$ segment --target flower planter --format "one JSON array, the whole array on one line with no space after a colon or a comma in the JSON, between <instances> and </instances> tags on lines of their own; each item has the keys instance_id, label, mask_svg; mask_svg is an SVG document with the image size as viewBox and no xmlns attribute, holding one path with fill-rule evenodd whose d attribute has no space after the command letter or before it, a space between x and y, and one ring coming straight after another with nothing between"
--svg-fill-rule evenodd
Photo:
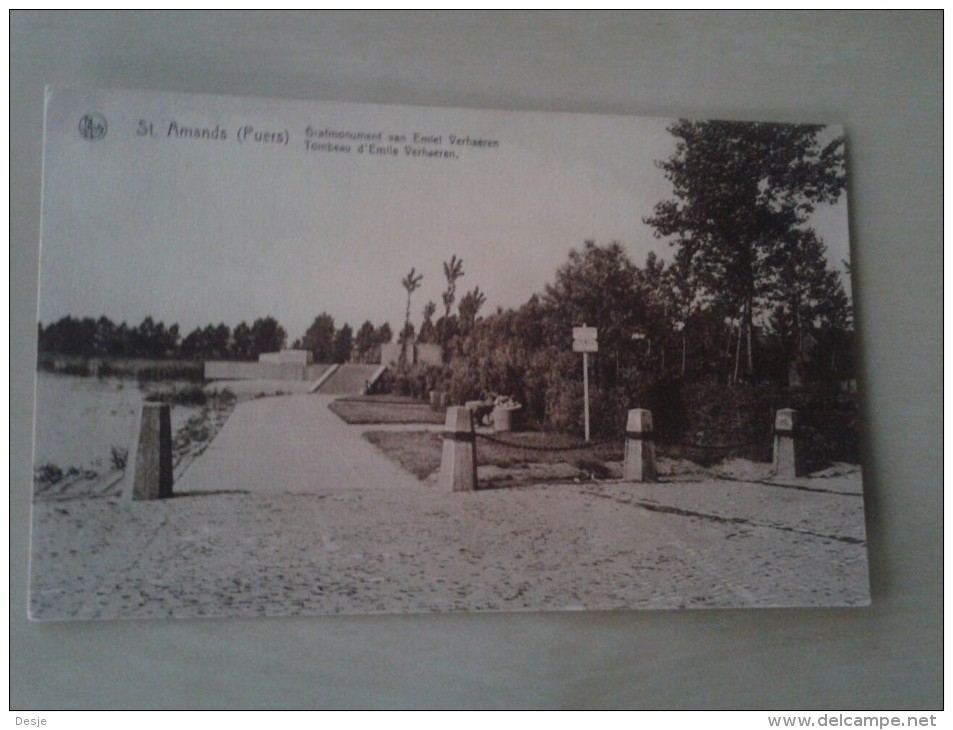
<instances>
[{"instance_id":1,"label":"flower planter","mask_svg":"<svg viewBox=\"0 0 953 730\"><path fill-rule=\"evenodd\" d=\"M494 408L493 404L480 400L474 400L472 401L466 401L464 405L473 414L474 424L477 426L488 426L487 418L491 415Z\"/></svg>"},{"instance_id":2,"label":"flower planter","mask_svg":"<svg viewBox=\"0 0 953 730\"><path fill-rule=\"evenodd\" d=\"M495 432L507 432L515 430L518 413L522 406L496 406L493 411L493 426Z\"/></svg>"}]
</instances>

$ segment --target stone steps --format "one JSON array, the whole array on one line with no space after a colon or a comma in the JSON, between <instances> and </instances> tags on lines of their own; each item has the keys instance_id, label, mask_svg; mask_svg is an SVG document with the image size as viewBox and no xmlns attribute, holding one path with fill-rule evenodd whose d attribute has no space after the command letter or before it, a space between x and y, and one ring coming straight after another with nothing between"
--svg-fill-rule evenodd
<instances>
[{"instance_id":1,"label":"stone steps","mask_svg":"<svg viewBox=\"0 0 953 730\"><path fill-rule=\"evenodd\" d=\"M375 364L342 364L315 392L326 395L356 395L362 392L366 383L372 379L380 366Z\"/></svg>"}]
</instances>

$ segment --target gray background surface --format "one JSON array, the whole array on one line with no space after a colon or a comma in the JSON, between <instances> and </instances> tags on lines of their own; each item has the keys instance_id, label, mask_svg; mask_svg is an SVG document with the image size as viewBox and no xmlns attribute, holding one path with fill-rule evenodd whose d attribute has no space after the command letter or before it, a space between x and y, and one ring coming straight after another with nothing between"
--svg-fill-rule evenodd
<instances>
[{"instance_id":1,"label":"gray background surface","mask_svg":"<svg viewBox=\"0 0 953 730\"><path fill-rule=\"evenodd\" d=\"M937 709L942 703L942 15L938 12L630 13L38 13L14 12L11 17L11 661L11 708L284 708L417 707ZM854 295L861 341L866 456L864 460L873 597L870 609L444 615L30 624L26 618L43 93L45 83L325 100L711 118L843 123L848 137Z\"/></svg>"}]
</instances>

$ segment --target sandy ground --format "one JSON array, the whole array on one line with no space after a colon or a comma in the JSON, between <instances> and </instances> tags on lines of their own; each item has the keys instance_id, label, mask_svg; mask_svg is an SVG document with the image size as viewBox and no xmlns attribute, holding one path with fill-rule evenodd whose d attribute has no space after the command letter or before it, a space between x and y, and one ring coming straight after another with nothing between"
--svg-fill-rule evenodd
<instances>
[{"instance_id":1,"label":"sandy ground","mask_svg":"<svg viewBox=\"0 0 953 730\"><path fill-rule=\"evenodd\" d=\"M764 468L725 464L726 479L702 472L653 484L590 481L443 495L433 481L421 482L386 459L360 435L369 426L347 426L326 410L327 396L289 396L241 403L204 455L195 461L174 488L180 496L165 501L132 503L113 495L38 497L34 505L31 616L38 619L233 616L426 611L863 605L869 598L860 473L845 467L820 477L764 483Z\"/></svg>"}]
</instances>

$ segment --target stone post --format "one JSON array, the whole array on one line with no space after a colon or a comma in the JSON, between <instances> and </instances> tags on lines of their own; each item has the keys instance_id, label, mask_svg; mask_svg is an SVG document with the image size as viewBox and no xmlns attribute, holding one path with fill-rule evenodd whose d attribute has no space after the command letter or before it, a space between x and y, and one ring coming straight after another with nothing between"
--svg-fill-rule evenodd
<instances>
[{"instance_id":1,"label":"stone post","mask_svg":"<svg viewBox=\"0 0 953 730\"><path fill-rule=\"evenodd\" d=\"M803 459L797 441L797 411L793 409L779 409L776 414L773 451L773 463L775 475L781 477L796 477L804 474Z\"/></svg>"},{"instance_id":2,"label":"stone post","mask_svg":"<svg viewBox=\"0 0 953 730\"><path fill-rule=\"evenodd\" d=\"M472 412L464 407L452 407L447 410L445 425L442 456L439 479L440 490L444 492L472 491L476 489L477 479L477 467L475 447L475 435Z\"/></svg>"},{"instance_id":3,"label":"stone post","mask_svg":"<svg viewBox=\"0 0 953 730\"><path fill-rule=\"evenodd\" d=\"M653 424L651 411L644 409L630 409L628 413L626 431L625 456L623 474L623 480L643 482L656 480L656 470L655 449L653 437Z\"/></svg>"},{"instance_id":4,"label":"stone post","mask_svg":"<svg viewBox=\"0 0 953 730\"><path fill-rule=\"evenodd\" d=\"M132 467L133 478L130 496L132 500L153 500L172 496L173 475L172 458L172 441L170 408L169 404L153 403L143 403L138 442Z\"/></svg>"}]
</instances>

